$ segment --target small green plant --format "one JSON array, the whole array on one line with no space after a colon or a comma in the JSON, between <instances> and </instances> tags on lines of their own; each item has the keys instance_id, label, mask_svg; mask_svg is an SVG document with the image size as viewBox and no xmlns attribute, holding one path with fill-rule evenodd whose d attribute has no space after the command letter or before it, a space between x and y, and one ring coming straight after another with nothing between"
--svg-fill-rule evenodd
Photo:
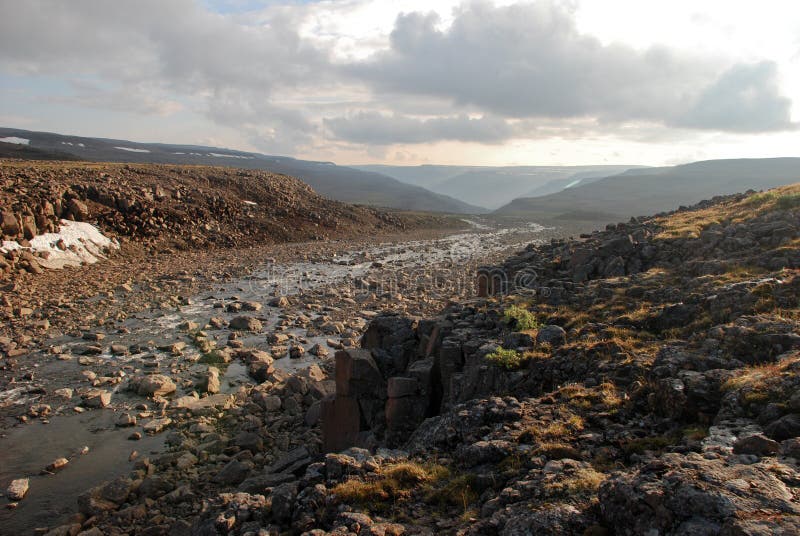
<instances>
[{"instance_id":1,"label":"small green plant","mask_svg":"<svg viewBox=\"0 0 800 536\"><path fill-rule=\"evenodd\" d=\"M222 374L227 370L229 363L225 358L219 351L215 349L203 354L198 360L199 363L203 363L208 365L217 367Z\"/></svg>"},{"instance_id":2,"label":"small green plant","mask_svg":"<svg viewBox=\"0 0 800 536\"><path fill-rule=\"evenodd\" d=\"M800 207L800 193L795 193L791 194L785 194L778 197L776 203L777 208L781 210L786 210L798 207Z\"/></svg>"},{"instance_id":3,"label":"small green plant","mask_svg":"<svg viewBox=\"0 0 800 536\"><path fill-rule=\"evenodd\" d=\"M536 318L535 315L523 307L516 305L512 305L504 311L504 322L517 331L523 331L540 328L540 324Z\"/></svg>"},{"instance_id":4,"label":"small green plant","mask_svg":"<svg viewBox=\"0 0 800 536\"><path fill-rule=\"evenodd\" d=\"M754 194L746 199L744 202L745 205L754 206L759 206L771 201L776 200L777 194L773 192L766 192Z\"/></svg>"},{"instance_id":5,"label":"small green plant","mask_svg":"<svg viewBox=\"0 0 800 536\"><path fill-rule=\"evenodd\" d=\"M508 370L515 370L521 367L523 361L522 356L517 350L510 349L499 348L494 351L486 355L486 359L492 363Z\"/></svg>"}]
</instances>

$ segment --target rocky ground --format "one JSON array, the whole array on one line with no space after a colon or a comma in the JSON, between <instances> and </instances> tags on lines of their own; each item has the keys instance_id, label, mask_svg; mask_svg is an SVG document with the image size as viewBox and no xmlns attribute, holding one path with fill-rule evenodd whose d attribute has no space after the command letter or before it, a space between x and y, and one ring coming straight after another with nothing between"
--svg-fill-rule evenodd
<instances>
[{"instance_id":1,"label":"rocky ground","mask_svg":"<svg viewBox=\"0 0 800 536\"><path fill-rule=\"evenodd\" d=\"M219 274L200 295L169 297L158 280L88 301L99 309L141 290L160 297L137 313L121 317L86 317L84 324L63 331L44 324L18 354L15 340L5 340L2 412L7 435L0 443L15 472L1 467L9 509L0 519L0 532L18 533L38 527L46 534L373 534L796 534L800 528L800 404L797 399L800 344L798 307L800 207L797 188L774 192L725 197L672 213L612 226L577 240L556 239L534 243L501 263L508 245L546 235L542 229L482 229L452 237L373 247L322 249L299 258L254 259L249 275ZM476 266L495 259L496 270L481 269L486 298L474 297ZM49 436L54 448L46 442L32 452L30 441Z\"/></svg>"},{"instance_id":2,"label":"rocky ground","mask_svg":"<svg viewBox=\"0 0 800 536\"><path fill-rule=\"evenodd\" d=\"M356 347L370 320L386 309L417 316L434 314L450 303L474 293L473 273L478 263L500 260L512 248L554 233L533 225L503 230L472 221L456 220L467 232L453 232L454 220L422 215L395 214L398 225L378 225L340 231L343 238L264 245L215 245L187 251L174 245L181 228L144 240L106 224L94 212L83 218L121 242L121 248L95 264L61 270L25 270L16 263L6 274L0 358L0 448L4 453L0 474L7 509L0 513L0 533L21 534L68 521L72 512L84 529L99 525L101 533L119 531L94 515L107 512L114 501L91 496L92 490L107 481L126 482L130 472L163 456L174 458L174 447L189 455L172 466L193 490L193 498L210 497L240 477L215 475L232 461L263 467L289 454L302 460L321 451L318 427L320 399L332 393L332 356L338 349ZM165 521L133 516L129 521L140 529L180 531L172 521L191 518L186 512L165 511ZM219 448L203 444L203 455L175 438L189 430L200 430L204 444L212 429L220 434ZM263 424L244 433L239 417L251 420L253 396L260 396ZM230 434L242 441L253 440L254 456L248 459L227 446ZM75 532L71 522L63 533Z\"/></svg>"}]
</instances>

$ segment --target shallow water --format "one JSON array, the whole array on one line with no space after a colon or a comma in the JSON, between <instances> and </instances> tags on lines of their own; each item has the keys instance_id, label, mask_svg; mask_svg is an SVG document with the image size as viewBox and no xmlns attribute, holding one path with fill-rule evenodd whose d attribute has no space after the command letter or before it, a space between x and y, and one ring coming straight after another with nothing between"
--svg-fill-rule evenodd
<instances>
[{"instance_id":1,"label":"shallow water","mask_svg":"<svg viewBox=\"0 0 800 536\"><path fill-rule=\"evenodd\" d=\"M30 487L28 493L15 510L0 508L0 534L14 535L31 533L34 528L51 526L77 511L76 497L88 489L131 471L134 463L128 459L131 451L136 450L142 458L153 452L162 450L166 435L162 434L155 436L145 436L139 441L128 441L131 429L115 428L114 423L118 414L110 410L99 410L78 414L53 417L48 425L37 422L11 429L0 440L0 482L6 483L23 475L30 475ZM38 474L49 464L61 456L69 459L68 465L55 474ZM88 447L88 454L79 454L84 447Z\"/></svg>"}]
</instances>

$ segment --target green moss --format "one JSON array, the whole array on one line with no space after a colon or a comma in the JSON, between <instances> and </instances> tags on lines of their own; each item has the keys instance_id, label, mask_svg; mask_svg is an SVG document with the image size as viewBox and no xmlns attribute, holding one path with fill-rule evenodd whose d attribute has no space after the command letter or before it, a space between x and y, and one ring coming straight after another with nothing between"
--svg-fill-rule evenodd
<instances>
[{"instance_id":1,"label":"green moss","mask_svg":"<svg viewBox=\"0 0 800 536\"><path fill-rule=\"evenodd\" d=\"M646 451L660 452L672 444L676 443L675 437L666 435L656 436L638 438L634 438L626 440L621 444L621 448L625 455L629 457L634 454L642 454Z\"/></svg>"},{"instance_id":2,"label":"green moss","mask_svg":"<svg viewBox=\"0 0 800 536\"><path fill-rule=\"evenodd\" d=\"M228 363L222 355L218 350L213 350L203 354L197 362L207 364L213 366L219 369L220 373L224 373L228 366Z\"/></svg>"}]
</instances>

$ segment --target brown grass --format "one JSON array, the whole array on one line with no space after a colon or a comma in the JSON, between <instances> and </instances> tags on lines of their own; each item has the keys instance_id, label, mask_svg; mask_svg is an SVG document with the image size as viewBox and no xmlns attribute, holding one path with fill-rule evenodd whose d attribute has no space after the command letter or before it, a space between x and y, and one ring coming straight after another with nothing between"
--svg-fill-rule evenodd
<instances>
[{"instance_id":1,"label":"brown grass","mask_svg":"<svg viewBox=\"0 0 800 536\"><path fill-rule=\"evenodd\" d=\"M656 238L666 239L675 238L697 238L703 230L716 223L727 221L738 223L756 217L761 214L777 210L788 210L800 207L800 184L794 184L770 190L766 192L752 195L740 201L730 201L707 208L667 216L656 220L663 230Z\"/></svg>"}]
</instances>

